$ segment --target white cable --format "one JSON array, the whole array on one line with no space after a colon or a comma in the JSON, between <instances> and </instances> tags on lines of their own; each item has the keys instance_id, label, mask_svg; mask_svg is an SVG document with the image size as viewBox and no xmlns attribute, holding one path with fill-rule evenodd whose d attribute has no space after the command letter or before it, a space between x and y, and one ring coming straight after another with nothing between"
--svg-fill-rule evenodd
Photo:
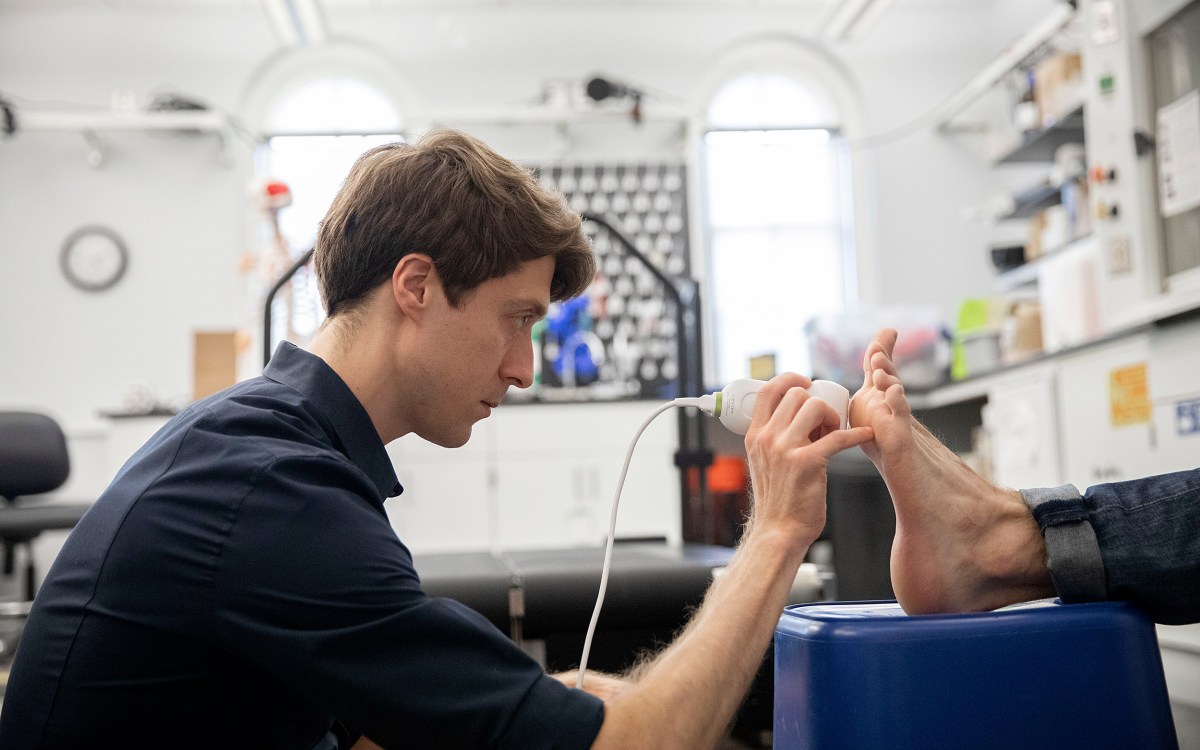
<instances>
[{"instance_id":1,"label":"white cable","mask_svg":"<svg viewBox=\"0 0 1200 750\"><path fill-rule=\"evenodd\" d=\"M582 688L584 680L590 649L607 588L613 550L619 501L635 445L642 434L654 419L664 412L675 406L704 406L701 400L712 396L696 398L680 398L660 406L644 421L632 439L625 457L613 500L607 540L598 595L586 635L578 673L576 688Z\"/></svg>"}]
</instances>

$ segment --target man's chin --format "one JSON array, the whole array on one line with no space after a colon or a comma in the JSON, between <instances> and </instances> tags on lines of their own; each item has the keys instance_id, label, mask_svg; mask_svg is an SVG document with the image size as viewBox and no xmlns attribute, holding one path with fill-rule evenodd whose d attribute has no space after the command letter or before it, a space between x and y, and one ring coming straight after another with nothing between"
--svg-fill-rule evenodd
<instances>
[{"instance_id":1,"label":"man's chin","mask_svg":"<svg viewBox=\"0 0 1200 750\"><path fill-rule=\"evenodd\" d=\"M444 434L425 436L421 436L428 441L443 448L456 448L464 446L471 438L473 426L468 426L464 433Z\"/></svg>"}]
</instances>

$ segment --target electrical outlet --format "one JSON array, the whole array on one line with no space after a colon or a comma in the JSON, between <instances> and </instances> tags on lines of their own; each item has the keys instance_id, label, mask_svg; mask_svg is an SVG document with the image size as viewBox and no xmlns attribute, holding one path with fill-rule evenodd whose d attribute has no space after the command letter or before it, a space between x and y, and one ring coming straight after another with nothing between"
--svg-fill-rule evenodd
<instances>
[{"instance_id":1,"label":"electrical outlet","mask_svg":"<svg viewBox=\"0 0 1200 750\"><path fill-rule=\"evenodd\" d=\"M1125 274L1132 272L1132 256L1130 239L1126 236L1112 237L1108 243L1108 250L1109 270L1112 275Z\"/></svg>"}]
</instances>

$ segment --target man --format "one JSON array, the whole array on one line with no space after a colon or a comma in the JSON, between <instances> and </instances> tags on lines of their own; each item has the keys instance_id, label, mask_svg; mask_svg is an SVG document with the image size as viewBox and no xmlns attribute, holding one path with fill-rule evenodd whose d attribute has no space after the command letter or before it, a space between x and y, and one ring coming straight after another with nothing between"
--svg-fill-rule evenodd
<instances>
[{"instance_id":1,"label":"man","mask_svg":"<svg viewBox=\"0 0 1200 750\"><path fill-rule=\"evenodd\" d=\"M1 747L340 747L361 735L385 747L704 748L718 743L759 665L799 564L825 523L825 466L830 455L871 438L870 427L839 431L837 413L802 390L809 380L794 374L777 377L761 391L746 442L756 502L744 542L684 633L631 680L591 677L582 691L568 687L569 676L551 677L480 616L455 603L423 594L411 556L388 524L382 502L401 491L384 446L408 432L445 447L461 446L511 387L530 386L533 374L531 328L552 301L580 294L593 276L593 259L576 216L559 197L541 190L530 174L465 135L441 131L416 143L377 147L358 160L321 225L315 265L328 318L307 352L283 343L263 375L189 407L132 458L70 537L39 593L14 667L0 722Z\"/></svg>"},{"instance_id":2,"label":"man","mask_svg":"<svg viewBox=\"0 0 1200 750\"><path fill-rule=\"evenodd\" d=\"M1178 624L1200 621L1200 469L1094 486L1082 494L1074 486L1017 491L995 486L971 470L914 418L891 358L897 332L887 328L878 334L864 355L864 384L852 400L850 424L873 426L875 439L863 447L886 481L896 509L897 523L891 558L891 576L897 599L909 614L978 611L1058 595L1065 603L1125 599L1144 609L1157 623Z\"/></svg>"}]
</instances>

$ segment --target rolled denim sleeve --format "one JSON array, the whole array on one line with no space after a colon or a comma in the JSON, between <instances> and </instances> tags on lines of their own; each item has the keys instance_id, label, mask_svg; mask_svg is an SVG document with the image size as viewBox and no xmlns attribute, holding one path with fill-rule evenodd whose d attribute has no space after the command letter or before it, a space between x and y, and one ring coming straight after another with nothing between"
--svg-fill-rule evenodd
<instances>
[{"instance_id":1,"label":"rolled denim sleeve","mask_svg":"<svg viewBox=\"0 0 1200 750\"><path fill-rule=\"evenodd\" d=\"M1021 494L1032 512L1045 538L1049 571L1060 599L1067 603L1102 601L1107 598L1106 574L1097 536L1087 514L1087 502L1072 484L1052 488L1021 490Z\"/></svg>"}]
</instances>

